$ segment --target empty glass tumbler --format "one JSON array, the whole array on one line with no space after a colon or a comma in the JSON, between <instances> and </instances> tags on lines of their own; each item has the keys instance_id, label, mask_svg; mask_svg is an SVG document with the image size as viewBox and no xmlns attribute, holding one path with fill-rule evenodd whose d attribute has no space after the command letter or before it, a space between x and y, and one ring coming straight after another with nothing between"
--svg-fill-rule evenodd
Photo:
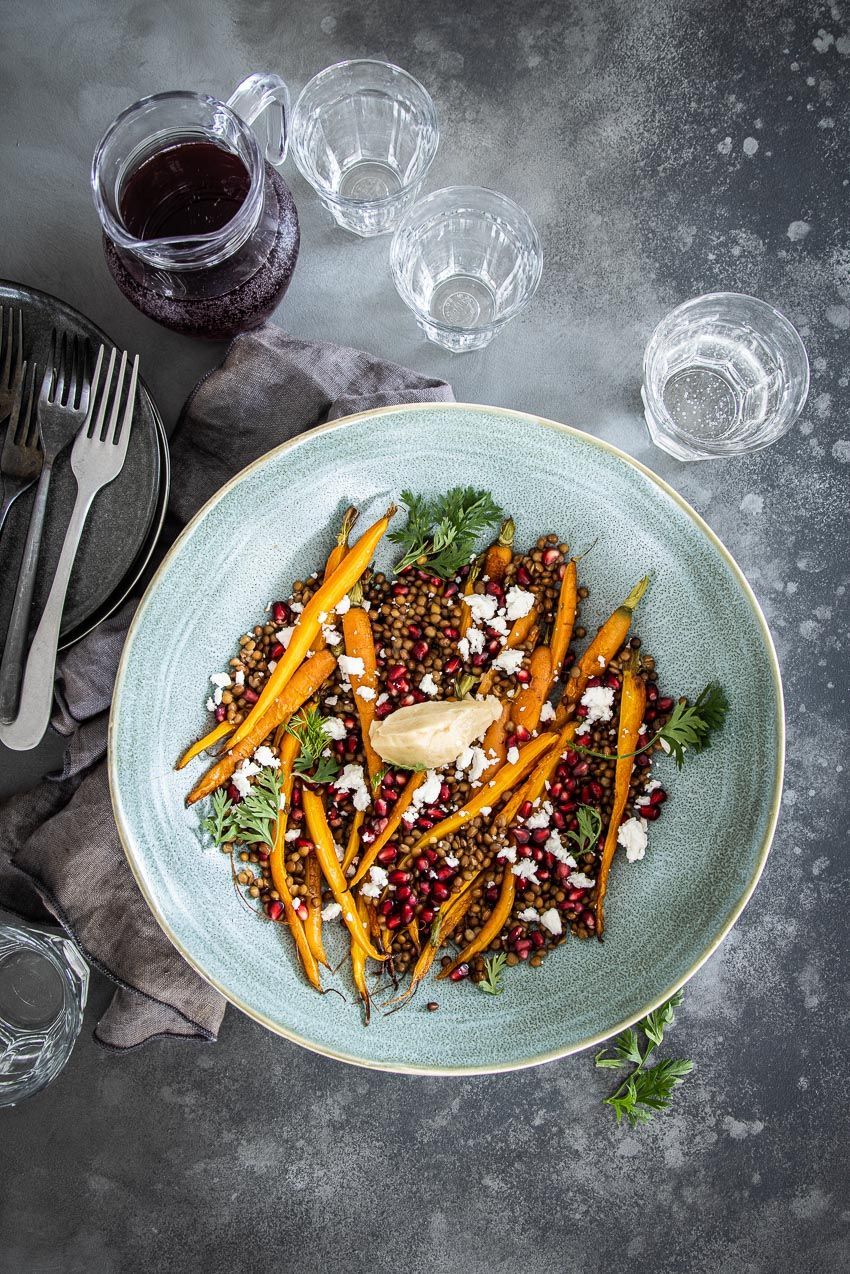
<instances>
[{"instance_id":1,"label":"empty glass tumbler","mask_svg":"<svg viewBox=\"0 0 850 1274\"><path fill-rule=\"evenodd\" d=\"M656 328L645 351L642 395L647 426L654 444L681 460L716 458L758 450L779 439L792 425L805 405L809 384L809 367L805 348L793 325L771 305L750 296L732 293L714 293L690 300L669 313Z\"/></svg>"},{"instance_id":2,"label":"empty glass tumbler","mask_svg":"<svg viewBox=\"0 0 850 1274\"><path fill-rule=\"evenodd\" d=\"M88 987L88 968L73 943L68 939L9 924L0 924L0 1107L12 1105L40 1091L56 1077L67 1061L81 1028Z\"/></svg>"},{"instance_id":3,"label":"empty glass tumbler","mask_svg":"<svg viewBox=\"0 0 850 1274\"><path fill-rule=\"evenodd\" d=\"M424 87L412 76L397 66L373 59L343 61L325 69L310 80L297 99L292 116L292 151L297 167L340 226L365 237L389 233L415 197L437 151L439 133L434 103Z\"/></svg>"},{"instance_id":4,"label":"empty glass tumbler","mask_svg":"<svg viewBox=\"0 0 850 1274\"><path fill-rule=\"evenodd\" d=\"M525 212L506 196L484 188L457 186L433 192L416 203L395 232L391 249L391 266L396 287L428 339L454 352L465 352L485 347L500 329L527 305L539 284L542 268L542 251L536 229Z\"/></svg>"}]
</instances>

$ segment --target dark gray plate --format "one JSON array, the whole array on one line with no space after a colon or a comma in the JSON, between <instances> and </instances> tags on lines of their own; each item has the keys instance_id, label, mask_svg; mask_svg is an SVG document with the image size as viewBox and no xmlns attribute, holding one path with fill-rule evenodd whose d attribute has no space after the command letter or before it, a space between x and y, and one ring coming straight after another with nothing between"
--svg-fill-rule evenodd
<instances>
[{"instance_id":1,"label":"dark gray plate","mask_svg":"<svg viewBox=\"0 0 850 1274\"><path fill-rule=\"evenodd\" d=\"M146 566L161 529L168 493L168 462L167 441L158 412L145 386L140 383L127 457L121 475L98 494L87 521L71 577L64 613L60 645L65 646L78 639L119 606ZM36 360L39 379L50 353L52 328L89 340L93 351L102 343L110 350L114 344L98 327L67 304L47 294L14 283L0 282L0 304L20 306L23 316L25 357ZM35 624L48 594L76 494L76 482L70 469L70 445L57 460L52 477L34 600L32 620ZM34 486L17 500L0 535L0 636L6 632L35 490Z\"/></svg>"}]
</instances>

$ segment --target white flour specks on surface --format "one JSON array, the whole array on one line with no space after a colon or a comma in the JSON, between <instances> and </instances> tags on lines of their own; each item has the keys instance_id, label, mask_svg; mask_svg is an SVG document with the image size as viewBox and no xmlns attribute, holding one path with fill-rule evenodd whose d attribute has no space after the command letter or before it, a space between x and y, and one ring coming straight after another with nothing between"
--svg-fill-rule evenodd
<instances>
[{"instance_id":1,"label":"white flour specks on surface","mask_svg":"<svg viewBox=\"0 0 850 1274\"><path fill-rule=\"evenodd\" d=\"M788 238L793 242L798 242L803 240L810 232L812 227L809 223L803 220L795 220L789 224L786 233Z\"/></svg>"},{"instance_id":2,"label":"white flour specks on surface","mask_svg":"<svg viewBox=\"0 0 850 1274\"><path fill-rule=\"evenodd\" d=\"M730 1115L725 1115L722 1121L724 1129L733 1140L743 1140L752 1135L757 1135L763 1131L765 1126L763 1121L756 1119L750 1121L737 1119Z\"/></svg>"},{"instance_id":3,"label":"white flour specks on surface","mask_svg":"<svg viewBox=\"0 0 850 1274\"><path fill-rule=\"evenodd\" d=\"M826 53L835 42L835 36L823 28L821 28L811 43L818 53Z\"/></svg>"},{"instance_id":4,"label":"white flour specks on surface","mask_svg":"<svg viewBox=\"0 0 850 1274\"><path fill-rule=\"evenodd\" d=\"M730 155L732 148L732 137L727 135L722 141L718 143L717 148L718 152L722 155Z\"/></svg>"},{"instance_id":5,"label":"white flour specks on surface","mask_svg":"<svg viewBox=\"0 0 850 1274\"><path fill-rule=\"evenodd\" d=\"M838 439L833 445L831 452L833 458L844 464L850 463L850 439Z\"/></svg>"},{"instance_id":6,"label":"white flour specks on surface","mask_svg":"<svg viewBox=\"0 0 850 1274\"><path fill-rule=\"evenodd\" d=\"M754 137L749 136L744 139L742 146L744 154L750 157L755 155L759 148L759 143Z\"/></svg>"},{"instance_id":7,"label":"white flour specks on surface","mask_svg":"<svg viewBox=\"0 0 850 1274\"><path fill-rule=\"evenodd\" d=\"M833 326L841 330L846 330L850 329L850 308L846 305L835 305L827 308L826 313L827 321Z\"/></svg>"},{"instance_id":8,"label":"white flour specks on surface","mask_svg":"<svg viewBox=\"0 0 850 1274\"><path fill-rule=\"evenodd\" d=\"M762 513L764 508L764 498L759 494L751 492L745 495L741 501L740 507L742 511L758 515Z\"/></svg>"}]
</instances>

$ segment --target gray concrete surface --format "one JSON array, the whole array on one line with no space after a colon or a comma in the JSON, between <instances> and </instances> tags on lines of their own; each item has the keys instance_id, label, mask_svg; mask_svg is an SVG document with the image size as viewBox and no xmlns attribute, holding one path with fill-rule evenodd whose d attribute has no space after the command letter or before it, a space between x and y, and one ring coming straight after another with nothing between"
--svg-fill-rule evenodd
<instances>
[{"instance_id":1,"label":"gray concrete surface","mask_svg":"<svg viewBox=\"0 0 850 1274\"><path fill-rule=\"evenodd\" d=\"M248 69L278 69L296 89L319 68L347 55L381 54L409 68L434 91L444 135L430 183L485 182L522 200L540 228L547 262L537 301L487 352L456 360L423 343L388 281L386 241L358 242L332 227L290 164L287 172L303 219L302 259L278 321L297 334L357 343L452 381L458 398L519 407L574 423L627 449L675 484L722 536L749 575L777 638L788 704L789 761L782 819L761 887L728 942L691 983L672 1043L698 1067L671 1112L637 1134L615 1126L599 1102L607 1087L586 1056L515 1075L448 1082L389 1077L345 1068L289 1046L231 1010L217 1047L160 1043L120 1059L97 1049L85 1032L65 1074L34 1103L0 1115L0 1269L5 1274L116 1274L120 1271L249 1270L534 1274L626 1268L706 1274L847 1270L850 1205L847 1195L847 554L850 261L847 136L850 5L784 0L605 0L516 4L449 0L196 0L5 2L0 11L0 181L4 208L0 274L58 293L143 355L147 377L170 424L190 386L221 352L160 331L125 304L107 276L86 180L92 149L113 114L142 94L180 86L226 95ZM749 459L684 467L650 448L641 423L638 396L642 347L659 316L685 297L725 287L755 293L781 306L802 330L813 365L812 397L802 421L779 445ZM24 786L48 759L12 760L2 756L4 786ZM89 1025L110 991L96 981Z\"/></svg>"}]
</instances>

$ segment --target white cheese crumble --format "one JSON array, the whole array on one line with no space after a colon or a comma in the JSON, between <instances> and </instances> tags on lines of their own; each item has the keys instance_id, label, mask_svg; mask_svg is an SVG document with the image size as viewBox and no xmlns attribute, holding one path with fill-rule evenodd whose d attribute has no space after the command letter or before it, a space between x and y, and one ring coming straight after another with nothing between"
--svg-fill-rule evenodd
<instances>
[{"instance_id":1,"label":"white cheese crumble","mask_svg":"<svg viewBox=\"0 0 850 1274\"><path fill-rule=\"evenodd\" d=\"M323 729L325 734L331 739L336 741L344 739L347 734L343 721L334 717L328 717L323 722Z\"/></svg>"},{"instance_id":2,"label":"white cheese crumble","mask_svg":"<svg viewBox=\"0 0 850 1274\"><path fill-rule=\"evenodd\" d=\"M334 901L325 906L320 913L324 921L330 921L336 918L341 914L342 908L338 902Z\"/></svg>"},{"instance_id":3,"label":"white cheese crumble","mask_svg":"<svg viewBox=\"0 0 850 1274\"><path fill-rule=\"evenodd\" d=\"M333 785L338 791L351 791L353 795L353 803L356 810L365 810L369 807L371 800L368 788L365 781L362 765L350 763L345 766L342 774L338 776Z\"/></svg>"},{"instance_id":4,"label":"white cheese crumble","mask_svg":"<svg viewBox=\"0 0 850 1274\"><path fill-rule=\"evenodd\" d=\"M268 669L270 673L273 672L277 665L277 661L272 659L268 660Z\"/></svg>"},{"instance_id":5,"label":"white cheese crumble","mask_svg":"<svg viewBox=\"0 0 850 1274\"><path fill-rule=\"evenodd\" d=\"M350 598L347 593L336 605L334 608L335 614L342 616L350 610L351 602Z\"/></svg>"},{"instance_id":6,"label":"white cheese crumble","mask_svg":"<svg viewBox=\"0 0 850 1274\"><path fill-rule=\"evenodd\" d=\"M445 857L444 861L447 866L454 868L459 865L459 859L455 856L450 854Z\"/></svg>"},{"instance_id":7,"label":"white cheese crumble","mask_svg":"<svg viewBox=\"0 0 850 1274\"><path fill-rule=\"evenodd\" d=\"M353 676L363 677L365 674L365 666L362 658L356 657L351 657L343 654L339 656L337 661L340 670L344 677L349 678Z\"/></svg>"},{"instance_id":8,"label":"white cheese crumble","mask_svg":"<svg viewBox=\"0 0 850 1274\"><path fill-rule=\"evenodd\" d=\"M365 701L370 701L376 698L376 692L373 688L364 685L357 688L356 695Z\"/></svg>"},{"instance_id":9,"label":"white cheese crumble","mask_svg":"<svg viewBox=\"0 0 850 1274\"><path fill-rule=\"evenodd\" d=\"M468 637L461 637L457 644L457 649L459 654L464 661L468 660L470 655L470 646Z\"/></svg>"},{"instance_id":10,"label":"white cheese crumble","mask_svg":"<svg viewBox=\"0 0 850 1274\"><path fill-rule=\"evenodd\" d=\"M544 828L548 826L553 809L552 805L549 801L544 801L539 808L532 813L526 821L525 827L531 829Z\"/></svg>"},{"instance_id":11,"label":"white cheese crumble","mask_svg":"<svg viewBox=\"0 0 850 1274\"><path fill-rule=\"evenodd\" d=\"M558 911L555 907L551 907L540 916L540 923L545 928L554 936L559 936L562 932L562 924L561 917Z\"/></svg>"},{"instance_id":12,"label":"white cheese crumble","mask_svg":"<svg viewBox=\"0 0 850 1274\"><path fill-rule=\"evenodd\" d=\"M582 697L581 702L589 710L584 724L588 726L598 721L606 722L611 720L614 695L614 688L603 686L595 686L587 688Z\"/></svg>"},{"instance_id":13,"label":"white cheese crumble","mask_svg":"<svg viewBox=\"0 0 850 1274\"><path fill-rule=\"evenodd\" d=\"M512 867L512 874L531 883L539 883L536 873L536 865L533 859L523 859Z\"/></svg>"},{"instance_id":14,"label":"white cheese crumble","mask_svg":"<svg viewBox=\"0 0 850 1274\"><path fill-rule=\"evenodd\" d=\"M634 862L643 859L648 842L647 829L647 820L640 818L632 817L620 825L617 835L617 841L626 851L627 861Z\"/></svg>"},{"instance_id":15,"label":"white cheese crumble","mask_svg":"<svg viewBox=\"0 0 850 1274\"><path fill-rule=\"evenodd\" d=\"M481 747L473 745L467 748L460 754L455 763L457 772L468 771L467 776L471 784L477 783L481 776L487 768L488 764L486 754Z\"/></svg>"},{"instance_id":16,"label":"white cheese crumble","mask_svg":"<svg viewBox=\"0 0 850 1274\"><path fill-rule=\"evenodd\" d=\"M389 696L386 692L382 692L378 697L376 701L376 706L381 706L389 700Z\"/></svg>"},{"instance_id":17,"label":"white cheese crumble","mask_svg":"<svg viewBox=\"0 0 850 1274\"><path fill-rule=\"evenodd\" d=\"M514 675L520 668L523 661L524 655L521 650L511 650L505 649L500 652L493 661L492 667L504 671L509 675Z\"/></svg>"},{"instance_id":18,"label":"white cheese crumble","mask_svg":"<svg viewBox=\"0 0 850 1274\"><path fill-rule=\"evenodd\" d=\"M467 631L465 640L467 641L470 653L477 654L483 651L485 639L484 634L480 629L471 626Z\"/></svg>"},{"instance_id":19,"label":"white cheese crumble","mask_svg":"<svg viewBox=\"0 0 850 1274\"><path fill-rule=\"evenodd\" d=\"M338 702L338 698L337 694L332 696L328 696L324 701L326 706L336 706Z\"/></svg>"},{"instance_id":20,"label":"white cheese crumble","mask_svg":"<svg viewBox=\"0 0 850 1274\"><path fill-rule=\"evenodd\" d=\"M533 593L522 589L517 586L513 586L507 591L505 611L507 619L513 622L528 615L535 604L535 598Z\"/></svg>"},{"instance_id":21,"label":"white cheese crumble","mask_svg":"<svg viewBox=\"0 0 850 1274\"><path fill-rule=\"evenodd\" d=\"M214 712L217 705L215 701L212 697L208 697L206 703L206 707L209 712Z\"/></svg>"},{"instance_id":22,"label":"white cheese crumble","mask_svg":"<svg viewBox=\"0 0 850 1274\"><path fill-rule=\"evenodd\" d=\"M539 719L541 723L543 723L554 720L556 714L554 706L548 701L542 705Z\"/></svg>"},{"instance_id":23,"label":"white cheese crumble","mask_svg":"<svg viewBox=\"0 0 850 1274\"><path fill-rule=\"evenodd\" d=\"M213 673L209 679L212 684L217 687L227 688L232 684L230 675L226 673Z\"/></svg>"},{"instance_id":24,"label":"white cheese crumble","mask_svg":"<svg viewBox=\"0 0 850 1274\"><path fill-rule=\"evenodd\" d=\"M600 654L597 657L597 661L601 668L606 668L606 661L604 656Z\"/></svg>"},{"instance_id":25,"label":"white cheese crumble","mask_svg":"<svg viewBox=\"0 0 850 1274\"><path fill-rule=\"evenodd\" d=\"M428 770L424 781L416 790L413 795L412 804L417 806L430 805L439 800L442 784L439 774L433 770Z\"/></svg>"},{"instance_id":26,"label":"white cheese crumble","mask_svg":"<svg viewBox=\"0 0 850 1274\"><path fill-rule=\"evenodd\" d=\"M293 613L298 613L302 612L304 608L303 603L294 601L290 603L289 608Z\"/></svg>"},{"instance_id":27,"label":"white cheese crumble","mask_svg":"<svg viewBox=\"0 0 850 1274\"><path fill-rule=\"evenodd\" d=\"M520 754L519 749L515 744L507 750L506 759L508 763L513 764L519 760Z\"/></svg>"},{"instance_id":28,"label":"white cheese crumble","mask_svg":"<svg viewBox=\"0 0 850 1274\"><path fill-rule=\"evenodd\" d=\"M568 877L568 883L575 888L584 889L591 889L595 884L595 879L588 877L585 873L574 871Z\"/></svg>"},{"instance_id":29,"label":"white cheese crumble","mask_svg":"<svg viewBox=\"0 0 850 1274\"><path fill-rule=\"evenodd\" d=\"M287 830L284 837L285 841L290 842L294 841L300 838L301 834L300 830L297 828L292 828L294 829Z\"/></svg>"},{"instance_id":30,"label":"white cheese crumble","mask_svg":"<svg viewBox=\"0 0 850 1274\"><path fill-rule=\"evenodd\" d=\"M337 629L329 625L322 625L322 632L325 640L328 645L335 646L341 644L342 638Z\"/></svg>"},{"instance_id":31,"label":"white cheese crumble","mask_svg":"<svg viewBox=\"0 0 850 1274\"><path fill-rule=\"evenodd\" d=\"M266 745L262 745L256 749L253 755L253 759L262 767L270 767L274 769L279 768L280 764L278 756Z\"/></svg>"},{"instance_id":32,"label":"white cheese crumble","mask_svg":"<svg viewBox=\"0 0 850 1274\"><path fill-rule=\"evenodd\" d=\"M369 880L365 882L361 885L360 892L364 897L378 898L383 890L388 885L388 878L387 873L383 868L376 864L370 868Z\"/></svg>"},{"instance_id":33,"label":"white cheese crumble","mask_svg":"<svg viewBox=\"0 0 850 1274\"><path fill-rule=\"evenodd\" d=\"M529 907L518 913L517 919L521 921L527 923L538 921L540 919L540 915L536 908L533 907Z\"/></svg>"},{"instance_id":34,"label":"white cheese crumble","mask_svg":"<svg viewBox=\"0 0 850 1274\"><path fill-rule=\"evenodd\" d=\"M235 685L240 686L244 686L245 682L245 675L244 670L238 669L235 673L234 677L234 681Z\"/></svg>"},{"instance_id":35,"label":"white cheese crumble","mask_svg":"<svg viewBox=\"0 0 850 1274\"><path fill-rule=\"evenodd\" d=\"M426 673L421 679L419 683L419 690L428 695L433 696L439 693L439 689L430 673Z\"/></svg>"},{"instance_id":36,"label":"white cheese crumble","mask_svg":"<svg viewBox=\"0 0 850 1274\"><path fill-rule=\"evenodd\" d=\"M516 846L512 845L505 845L497 854L497 858L502 859L511 863L516 863L517 853Z\"/></svg>"},{"instance_id":37,"label":"white cheese crumble","mask_svg":"<svg viewBox=\"0 0 850 1274\"><path fill-rule=\"evenodd\" d=\"M508 633L508 622L504 615L499 613L495 615L489 623L489 627L499 636L506 637Z\"/></svg>"},{"instance_id":38,"label":"white cheese crumble","mask_svg":"<svg viewBox=\"0 0 850 1274\"><path fill-rule=\"evenodd\" d=\"M288 647L294 632L294 626L283 627L274 634L278 642L286 649Z\"/></svg>"},{"instance_id":39,"label":"white cheese crumble","mask_svg":"<svg viewBox=\"0 0 850 1274\"><path fill-rule=\"evenodd\" d=\"M577 865L576 860L565 848L557 832L552 831L543 848L547 852L552 854L558 861L567 865L574 869Z\"/></svg>"},{"instance_id":40,"label":"white cheese crumble","mask_svg":"<svg viewBox=\"0 0 850 1274\"><path fill-rule=\"evenodd\" d=\"M487 594L474 593L463 595L461 599L468 607L474 623L487 622L495 616L498 608L498 603L496 598Z\"/></svg>"},{"instance_id":41,"label":"white cheese crumble","mask_svg":"<svg viewBox=\"0 0 850 1274\"><path fill-rule=\"evenodd\" d=\"M236 788L241 798L245 798L250 794L251 788L250 779L260 772L260 765L251 760L245 759L240 763L239 767L235 770L231 781Z\"/></svg>"}]
</instances>

